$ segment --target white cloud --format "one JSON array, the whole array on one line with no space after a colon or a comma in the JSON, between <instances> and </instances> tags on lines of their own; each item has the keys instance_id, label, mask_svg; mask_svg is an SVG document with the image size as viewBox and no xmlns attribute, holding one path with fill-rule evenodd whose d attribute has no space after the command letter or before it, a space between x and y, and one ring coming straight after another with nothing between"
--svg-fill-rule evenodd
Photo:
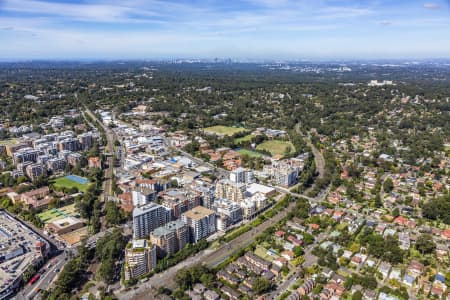
<instances>
[{"instance_id":1,"label":"white cloud","mask_svg":"<svg viewBox=\"0 0 450 300\"><path fill-rule=\"evenodd\" d=\"M433 3L429 2L431 3L424 3L423 6L424 8L432 10L437 10L441 8L441 5L437 3Z\"/></svg>"},{"instance_id":2,"label":"white cloud","mask_svg":"<svg viewBox=\"0 0 450 300\"><path fill-rule=\"evenodd\" d=\"M392 21L386 20L382 20L384 21L380 21L379 24L383 26L388 26L393 24Z\"/></svg>"}]
</instances>

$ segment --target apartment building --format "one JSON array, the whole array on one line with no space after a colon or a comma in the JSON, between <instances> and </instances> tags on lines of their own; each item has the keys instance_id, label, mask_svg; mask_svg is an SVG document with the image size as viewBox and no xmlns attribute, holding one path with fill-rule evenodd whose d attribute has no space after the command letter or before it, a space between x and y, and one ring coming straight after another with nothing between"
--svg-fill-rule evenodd
<instances>
[{"instance_id":1,"label":"apartment building","mask_svg":"<svg viewBox=\"0 0 450 300\"><path fill-rule=\"evenodd\" d=\"M42 153L40 151L29 147L25 148L23 148L18 150L18 151L13 154L13 160L14 164L16 164L26 162L37 162L37 160L38 156Z\"/></svg>"},{"instance_id":2,"label":"apartment building","mask_svg":"<svg viewBox=\"0 0 450 300\"><path fill-rule=\"evenodd\" d=\"M144 188L137 188L132 191L132 197L133 205L136 207L148 204L149 203L155 199L157 195L156 191L150 189Z\"/></svg>"},{"instance_id":3,"label":"apartment building","mask_svg":"<svg viewBox=\"0 0 450 300\"><path fill-rule=\"evenodd\" d=\"M231 182L236 183L243 183L247 184L252 183L255 181L254 174L252 170L248 170L240 167L230 172L230 174L229 178Z\"/></svg>"},{"instance_id":4,"label":"apartment building","mask_svg":"<svg viewBox=\"0 0 450 300\"><path fill-rule=\"evenodd\" d=\"M184 191L178 190L170 190L162 192L159 194L162 199L161 205L162 205L168 208L172 211L172 218L177 219L185 212L201 204L201 197L192 193L188 194Z\"/></svg>"},{"instance_id":5,"label":"apartment building","mask_svg":"<svg viewBox=\"0 0 450 300\"><path fill-rule=\"evenodd\" d=\"M238 203L225 199L217 198L219 199L216 199L213 205L213 209L219 217L220 216L225 216L226 221L223 225L227 227L242 220L243 216L243 211L241 207Z\"/></svg>"},{"instance_id":6,"label":"apartment building","mask_svg":"<svg viewBox=\"0 0 450 300\"><path fill-rule=\"evenodd\" d=\"M245 198L246 185L243 183L235 183L229 180L220 180L216 183L215 190L215 197L218 198L227 199L236 202L242 202Z\"/></svg>"},{"instance_id":7,"label":"apartment building","mask_svg":"<svg viewBox=\"0 0 450 300\"><path fill-rule=\"evenodd\" d=\"M144 239L140 239L138 240L134 240L128 244L125 250L125 279L128 280L144 275L150 272L156 265L157 260L156 253L156 245L151 244L148 240Z\"/></svg>"},{"instance_id":8,"label":"apartment building","mask_svg":"<svg viewBox=\"0 0 450 300\"><path fill-rule=\"evenodd\" d=\"M207 237L216 231L216 216L214 211L201 206L198 206L184 213L181 218L183 222L187 224L189 228L190 232L190 242L196 243L200 240Z\"/></svg>"},{"instance_id":9,"label":"apartment building","mask_svg":"<svg viewBox=\"0 0 450 300\"><path fill-rule=\"evenodd\" d=\"M148 238L151 232L157 228L171 221L171 211L165 207L154 203L150 203L139 207L135 207L133 210L133 237L136 239L144 238Z\"/></svg>"},{"instance_id":10,"label":"apartment building","mask_svg":"<svg viewBox=\"0 0 450 300\"><path fill-rule=\"evenodd\" d=\"M166 255L171 255L184 248L189 241L189 228L186 223L180 220L176 220L168 223L162 226L155 229L150 235L150 241L157 246L157 253L159 257L163 257Z\"/></svg>"},{"instance_id":11,"label":"apartment building","mask_svg":"<svg viewBox=\"0 0 450 300\"><path fill-rule=\"evenodd\" d=\"M32 180L34 180L38 178L39 177L44 175L45 170L42 164L38 163L34 163L34 164L27 165L25 169L25 174Z\"/></svg>"},{"instance_id":12,"label":"apartment building","mask_svg":"<svg viewBox=\"0 0 450 300\"><path fill-rule=\"evenodd\" d=\"M289 161L281 161L277 162L273 162L272 165L263 167L263 171L269 174L272 182L276 185L287 187L291 186L297 183L299 172L300 174L300 168L294 164Z\"/></svg>"},{"instance_id":13,"label":"apartment building","mask_svg":"<svg viewBox=\"0 0 450 300\"><path fill-rule=\"evenodd\" d=\"M55 172L64 171L66 166L66 160L61 158L53 158L47 161L47 168L52 171Z\"/></svg>"}]
</instances>

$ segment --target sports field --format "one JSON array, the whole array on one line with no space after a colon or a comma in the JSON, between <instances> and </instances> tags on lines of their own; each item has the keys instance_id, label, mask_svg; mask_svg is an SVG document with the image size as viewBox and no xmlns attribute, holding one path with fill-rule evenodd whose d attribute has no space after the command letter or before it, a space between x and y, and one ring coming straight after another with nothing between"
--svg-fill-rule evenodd
<instances>
[{"instance_id":1,"label":"sports field","mask_svg":"<svg viewBox=\"0 0 450 300\"><path fill-rule=\"evenodd\" d=\"M75 204L72 204L58 208L54 208L46 210L41 213L38 214L38 218L45 224L50 223L63 218L70 216L75 217L79 217L79 215L75 207Z\"/></svg>"},{"instance_id":2,"label":"sports field","mask_svg":"<svg viewBox=\"0 0 450 300\"><path fill-rule=\"evenodd\" d=\"M255 151L253 151L246 149L241 149L237 150L237 152L243 155L246 155L250 157L260 157L264 156L260 153Z\"/></svg>"},{"instance_id":3,"label":"sports field","mask_svg":"<svg viewBox=\"0 0 450 300\"><path fill-rule=\"evenodd\" d=\"M239 144L243 142L247 142L251 141L251 140L253 136L254 135L249 134L243 137L237 138L234 140L235 144Z\"/></svg>"},{"instance_id":4,"label":"sports field","mask_svg":"<svg viewBox=\"0 0 450 300\"><path fill-rule=\"evenodd\" d=\"M244 128L232 127L218 125L216 126L208 127L203 129L204 132L214 134L221 136L231 136L237 133L243 132L247 129Z\"/></svg>"},{"instance_id":5,"label":"sports field","mask_svg":"<svg viewBox=\"0 0 450 300\"><path fill-rule=\"evenodd\" d=\"M272 156L279 155L284 155L289 147L290 153L294 153L295 152L295 148L293 144L292 143L288 141L273 140L269 140L260 144L255 148L258 150L264 150L270 152Z\"/></svg>"},{"instance_id":6,"label":"sports field","mask_svg":"<svg viewBox=\"0 0 450 300\"><path fill-rule=\"evenodd\" d=\"M64 188L62 187L70 188L75 187L80 191L84 193L89 185L89 183L86 178L76 176L72 175L67 175L69 176L62 177L55 179L54 184L55 188L56 187Z\"/></svg>"}]
</instances>

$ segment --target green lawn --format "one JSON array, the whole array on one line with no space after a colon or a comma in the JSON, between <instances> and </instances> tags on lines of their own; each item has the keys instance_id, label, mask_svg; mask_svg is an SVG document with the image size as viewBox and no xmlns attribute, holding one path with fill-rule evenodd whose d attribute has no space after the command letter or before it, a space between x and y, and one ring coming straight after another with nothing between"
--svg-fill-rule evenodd
<instances>
[{"instance_id":1,"label":"green lawn","mask_svg":"<svg viewBox=\"0 0 450 300\"><path fill-rule=\"evenodd\" d=\"M0 145L16 144L19 142L18 139L12 138L13 139L4 140L0 140Z\"/></svg>"},{"instance_id":2,"label":"green lawn","mask_svg":"<svg viewBox=\"0 0 450 300\"><path fill-rule=\"evenodd\" d=\"M253 151L246 149L241 149L237 150L237 152L243 155L248 155L250 157L260 157L264 156L260 153L255 151Z\"/></svg>"},{"instance_id":3,"label":"green lawn","mask_svg":"<svg viewBox=\"0 0 450 300\"><path fill-rule=\"evenodd\" d=\"M57 187L64 188L62 187L70 188L75 187L81 192L85 192L89 185L90 184L82 184L69 179L65 177L61 177L54 180L54 186Z\"/></svg>"},{"instance_id":4,"label":"green lawn","mask_svg":"<svg viewBox=\"0 0 450 300\"><path fill-rule=\"evenodd\" d=\"M294 153L295 152L295 148L293 144L292 143L288 141L273 140L269 140L260 144L255 148L258 150L264 150L270 152L272 156L277 155L284 155L286 152L287 147L290 147L290 153Z\"/></svg>"},{"instance_id":5,"label":"green lawn","mask_svg":"<svg viewBox=\"0 0 450 300\"><path fill-rule=\"evenodd\" d=\"M221 136L231 136L237 133L243 132L247 130L245 128L231 127L230 127L218 125L216 126L209 127L202 129L205 131L203 132L214 134Z\"/></svg>"},{"instance_id":6,"label":"green lawn","mask_svg":"<svg viewBox=\"0 0 450 300\"><path fill-rule=\"evenodd\" d=\"M254 252L255 254L256 255L270 262L272 262L275 258L279 258L267 254L267 249L264 248L260 246L257 246Z\"/></svg>"},{"instance_id":7,"label":"green lawn","mask_svg":"<svg viewBox=\"0 0 450 300\"><path fill-rule=\"evenodd\" d=\"M251 140L253 136L254 135L249 134L243 137L237 138L234 140L235 144L239 144L243 142L246 142L251 141Z\"/></svg>"}]
</instances>

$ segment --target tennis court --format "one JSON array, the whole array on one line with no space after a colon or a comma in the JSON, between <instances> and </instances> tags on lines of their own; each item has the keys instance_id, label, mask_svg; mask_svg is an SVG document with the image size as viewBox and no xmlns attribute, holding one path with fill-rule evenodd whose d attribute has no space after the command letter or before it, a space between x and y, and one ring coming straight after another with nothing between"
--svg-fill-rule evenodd
<instances>
[{"instance_id":1,"label":"tennis court","mask_svg":"<svg viewBox=\"0 0 450 300\"><path fill-rule=\"evenodd\" d=\"M64 178L66 178L70 180L74 181L81 184L87 184L88 182L88 180L86 178L75 175L68 175Z\"/></svg>"},{"instance_id":2,"label":"tennis court","mask_svg":"<svg viewBox=\"0 0 450 300\"><path fill-rule=\"evenodd\" d=\"M38 213L38 217L42 222L46 223L44 224L50 223L63 218L71 216L74 217L79 217L79 215L75 207L75 204L72 204L58 208L55 208L49 209L39 214Z\"/></svg>"}]
</instances>

